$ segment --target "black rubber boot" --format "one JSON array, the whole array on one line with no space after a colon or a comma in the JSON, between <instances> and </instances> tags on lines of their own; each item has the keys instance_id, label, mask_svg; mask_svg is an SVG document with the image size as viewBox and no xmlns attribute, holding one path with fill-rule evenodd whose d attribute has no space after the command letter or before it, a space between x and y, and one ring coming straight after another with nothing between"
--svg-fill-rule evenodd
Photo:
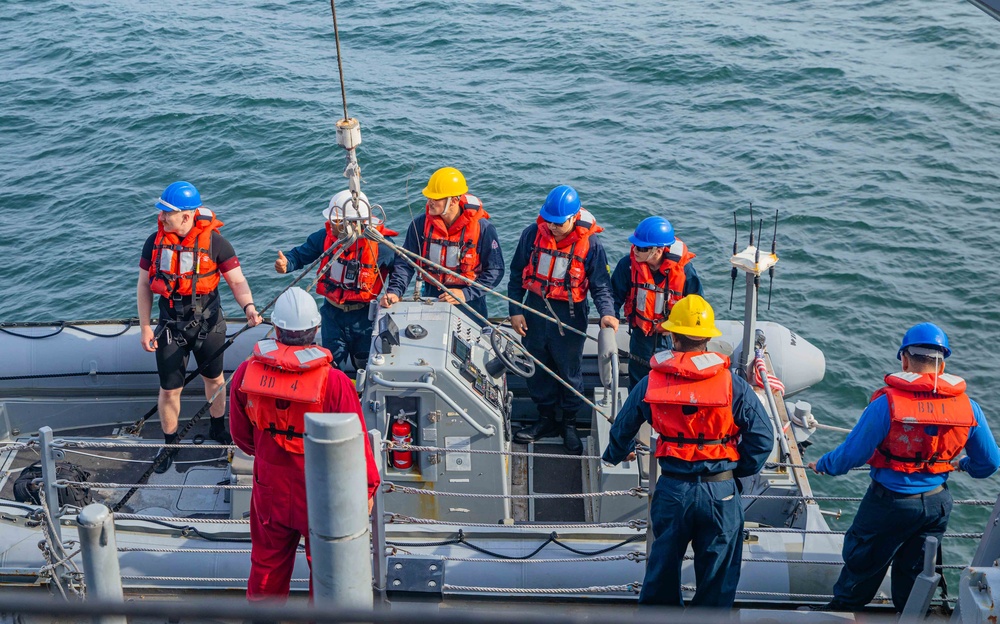
<instances>
[{"instance_id":1,"label":"black rubber boot","mask_svg":"<svg viewBox=\"0 0 1000 624\"><path fill-rule=\"evenodd\" d=\"M581 455L583 450L582 443L580 439L574 423L565 423L564 428L563 437L564 441L564 445L568 452L573 455Z\"/></svg>"},{"instance_id":2,"label":"black rubber boot","mask_svg":"<svg viewBox=\"0 0 1000 624\"><path fill-rule=\"evenodd\" d=\"M154 459L154 472L158 474L163 474L167 472L173 463L173 458L176 453L176 449L161 448ZM164 434L165 444L176 444L179 435L175 434Z\"/></svg>"},{"instance_id":3,"label":"black rubber boot","mask_svg":"<svg viewBox=\"0 0 1000 624\"><path fill-rule=\"evenodd\" d=\"M221 445L228 445L232 444L232 439L228 431L225 426L225 416L217 418L211 418L210 421L209 437Z\"/></svg>"},{"instance_id":4,"label":"black rubber boot","mask_svg":"<svg viewBox=\"0 0 1000 624\"><path fill-rule=\"evenodd\" d=\"M528 444L552 435L558 431L558 426L555 420L555 410L540 408L539 413L540 419L535 423L521 429L514 434L514 442L522 444Z\"/></svg>"}]
</instances>

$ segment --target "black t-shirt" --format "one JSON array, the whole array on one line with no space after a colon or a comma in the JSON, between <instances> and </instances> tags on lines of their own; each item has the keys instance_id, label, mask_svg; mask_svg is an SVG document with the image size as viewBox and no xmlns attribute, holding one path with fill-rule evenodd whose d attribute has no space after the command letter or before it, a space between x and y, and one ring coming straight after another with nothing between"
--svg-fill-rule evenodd
<instances>
[{"instance_id":1,"label":"black t-shirt","mask_svg":"<svg viewBox=\"0 0 1000 624\"><path fill-rule=\"evenodd\" d=\"M239 261L230 242L218 232L214 231L211 237L208 253L223 274L239 266ZM159 303L160 318L177 318L188 315L192 301L187 299L183 302L184 308L180 310L171 309L169 299L160 296ZM156 236L155 232L146 239L142 251L139 266L143 271L148 271L152 262L152 252ZM220 299L217 290L201 296L203 308L206 315L213 313L220 308Z\"/></svg>"}]
</instances>

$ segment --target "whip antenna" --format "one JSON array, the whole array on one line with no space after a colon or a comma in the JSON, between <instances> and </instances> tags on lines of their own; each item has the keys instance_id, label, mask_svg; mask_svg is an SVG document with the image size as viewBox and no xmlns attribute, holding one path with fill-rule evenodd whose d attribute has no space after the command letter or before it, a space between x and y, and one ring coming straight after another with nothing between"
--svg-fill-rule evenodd
<instances>
[{"instance_id":1,"label":"whip antenna","mask_svg":"<svg viewBox=\"0 0 1000 624\"><path fill-rule=\"evenodd\" d=\"M733 215L734 221L734 238L732 255L735 256L738 252L738 234L737 211L734 211ZM733 305L733 301L735 282L738 274L738 270L734 264L731 270L731 292L729 308L731 310Z\"/></svg>"},{"instance_id":2,"label":"whip antenna","mask_svg":"<svg viewBox=\"0 0 1000 624\"><path fill-rule=\"evenodd\" d=\"M759 247L755 247L755 253L754 260L755 266L759 266L760 260L760 251ZM754 287L755 291L759 289L760 281L759 273L755 273L754 280ZM760 242L763 219L760 218L758 228L758 242ZM753 246L753 232L752 221L751 224L751 246Z\"/></svg>"},{"instance_id":3,"label":"whip antenna","mask_svg":"<svg viewBox=\"0 0 1000 624\"><path fill-rule=\"evenodd\" d=\"M754 231L753 224L754 220L753 215L753 207L751 201L749 205L750 211L750 239L749 244L752 248L754 245Z\"/></svg>"},{"instance_id":4,"label":"whip antenna","mask_svg":"<svg viewBox=\"0 0 1000 624\"><path fill-rule=\"evenodd\" d=\"M771 294L773 286L774 272L774 265L772 264L769 269L769 281L768 300L767 309L770 310L771 300ZM774 228L771 249L771 255L776 257L776 234L778 218L778 210L776 209L775 213Z\"/></svg>"}]
</instances>

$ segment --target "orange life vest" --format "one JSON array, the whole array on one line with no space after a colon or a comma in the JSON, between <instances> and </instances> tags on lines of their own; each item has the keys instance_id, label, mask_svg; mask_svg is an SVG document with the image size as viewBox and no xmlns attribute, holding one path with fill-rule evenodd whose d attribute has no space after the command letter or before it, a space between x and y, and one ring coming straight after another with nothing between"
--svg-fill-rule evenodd
<instances>
[{"instance_id":1,"label":"orange life vest","mask_svg":"<svg viewBox=\"0 0 1000 624\"><path fill-rule=\"evenodd\" d=\"M317 293L325 297L335 304L356 303L367 303L376 298L381 292L385 282L386 272L379 269L378 262L379 249L377 242L364 238L355 243L331 263L332 253L323 259L318 270ZM327 234L324 243L324 253L337 243L338 239L334 234L331 224L327 221L326 228ZM398 233L385 227L381 221L375 226L377 231L387 237L396 236Z\"/></svg>"},{"instance_id":2,"label":"orange life vest","mask_svg":"<svg viewBox=\"0 0 1000 624\"><path fill-rule=\"evenodd\" d=\"M651 357L647 391L644 400L651 405L652 425L659 435L656 456L661 457L674 457L685 461L724 460L737 461L740 457L737 447L739 429L734 421L732 409L732 380L727 356L712 352L680 352L662 351Z\"/></svg>"},{"instance_id":3,"label":"orange life vest","mask_svg":"<svg viewBox=\"0 0 1000 624\"><path fill-rule=\"evenodd\" d=\"M960 454L976 421L970 399L965 393L966 382L956 375L939 374L935 391L934 373L896 372L885 377L886 386L874 393L872 400L886 394L889 403L890 425L888 433L868 463L875 468L886 468L905 473L945 473L953 470L950 462Z\"/></svg>"},{"instance_id":4,"label":"orange life vest","mask_svg":"<svg viewBox=\"0 0 1000 624\"><path fill-rule=\"evenodd\" d=\"M481 233L480 220L489 218L488 213L483 209L481 201L473 195L464 194L459 199L460 216L448 227L443 218L426 213L424 227L422 256L430 261L445 267L471 280L475 280L482 270L478 247ZM432 277L447 286L467 286L467 283L456 277L439 272L431 266L425 267Z\"/></svg>"},{"instance_id":5,"label":"orange life vest","mask_svg":"<svg viewBox=\"0 0 1000 624\"><path fill-rule=\"evenodd\" d=\"M537 233L530 254L529 262L524 268L522 276L524 288L543 298L562 301L581 302L586 299L589 282L586 275L585 260L590 248L590 236L603 231L589 211L581 209L577 216L575 227L563 240L556 242L546 223L540 216L537 220Z\"/></svg>"},{"instance_id":6,"label":"orange life vest","mask_svg":"<svg viewBox=\"0 0 1000 624\"><path fill-rule=\"evenodd\" d=\"M304 430L304 415L308 412L321 411L325 395L332 355L327 349L317 346L289 346L268 338L257 343L245 372L240 388L247 396L247 414L251 422L256 428L269 433L280 446L291 453L304 454L303 434Z\"/></svg>"},{"instance_id":7,"label":"orange life vest","mask_svg":"<svg viewBox=\"0 0 1000 624\"><path fill-rule=\"evenodd\" d=\"M202 207L195 211L194 225L182 241L176 233L165 231L160 221L153 246L150 266L148 273L152 292L168 298L175 294L191 296L192 292L192 284L196 282L194 287L198 295L209 294L218 288L220 274L210 252L212 234L224 224L209 209Z\"/></svg>"},{"instance_id":8,"label":"orange life vest","mask_svg":"<svg viewBox=\"0 0 1000 624\"><path fill-rule=\"evenodd\" d=\"M630 252L631 272L631 287L624 304L625 314L631 326L640 330L647 336L652 336L657 326L666 320L672 307L683 297L686 282L685 265L696 257L679 238L667 251L655 276L648 263L636 261L634 249ZM656 281L662 276L666 276L665 280Z\"/></svg>"}]
</instances>

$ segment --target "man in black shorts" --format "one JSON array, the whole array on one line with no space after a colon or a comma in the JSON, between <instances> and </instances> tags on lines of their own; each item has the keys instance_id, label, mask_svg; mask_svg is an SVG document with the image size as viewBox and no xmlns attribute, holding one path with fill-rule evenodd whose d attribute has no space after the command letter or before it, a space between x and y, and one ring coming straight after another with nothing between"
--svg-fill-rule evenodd
<instances>
[{"instance_id":1,"label":"man in black shorts","mask_svg":"<svg viewBox=\"0 0 1000 624\"><path fill-rule=\"evenodd\" d=\"M206 398L210 400L224 384L223 359L221 354L210 362L205 362L221 348L226 339L226 325L221 307L218 286L221 276L229 285L237 302L244 310L248 324L253 327L262 321L252 301L252 295L232 245L217 231L223 224L202 203L197 189L188 182L178 181L167 187L156 204L158 210L158 230L146 240L141 256L137 292L142 348L155 354L160 383L158 409L166 444L176 443L182 391L189 354L193 353L199 366L206 365L202 372ZM226 403L225 393L220 393L210 407L210 437L221 444L232 443L224 422ZM156 459L156 473L166 473L172 463L173 454L162 448ZM153 293L159 294L159 326L166 326L157 334L150 325Z\"/></svg>"}]
</instances>

